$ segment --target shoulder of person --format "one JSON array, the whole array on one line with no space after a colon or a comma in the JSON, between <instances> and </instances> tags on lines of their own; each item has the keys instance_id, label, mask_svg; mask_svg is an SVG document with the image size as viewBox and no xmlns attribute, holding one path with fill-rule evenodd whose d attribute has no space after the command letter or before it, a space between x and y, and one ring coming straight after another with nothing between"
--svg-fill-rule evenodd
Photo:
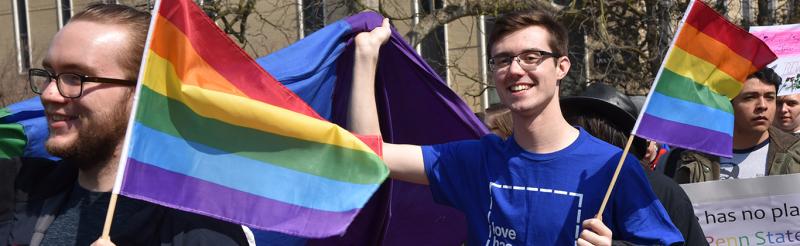
<instances>
[{"instance_id":1,"label":"shoulder of person","mask_svg":"<svg viewBox=\"0 0 800 246\"><path fill-rule=\"evenodd\" d=\"M790 133L785 132L775 127L770 127L769 130L770 146L775 146L781 149L790 151L799 152L800 150L800 137L794 135Z\"/></svg>"},{"instance_id":2,"label":"shoulder of person","mask_svg":"<svg viewBox=\"0 0 800 246\"><path fill-rule=\"evenodd\" d=\"M693 150L684 150L678 156L680 164L685 164L697 161L698 162L706 163L719 162L719 157Z\"/></svg>"},{"instance_id":3,"label":"shoulder of person","mask_svg":"<svg viewBox=\"0 0 800 246\"><path fill-rule=\"evenodd\" d=\"M162 222L167 224L159 225L163 233L168 233L171 235L161 235L164 236L172 237L173 245L249 245L242 226L236 224L206 216L165 207L165 217Z\"/></svg>"}]
</instances>

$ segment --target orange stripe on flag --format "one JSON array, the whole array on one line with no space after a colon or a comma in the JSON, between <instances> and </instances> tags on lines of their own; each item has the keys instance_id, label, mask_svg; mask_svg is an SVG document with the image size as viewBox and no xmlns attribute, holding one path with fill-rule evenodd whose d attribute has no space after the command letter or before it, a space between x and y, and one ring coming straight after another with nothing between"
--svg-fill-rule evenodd
<instances>
[{"instance_id":1,"label":"orange stripe on flag","mask_svg":"<svg viewBox=\"0 0 800 246\"><path fill-rule=\"evenodd\" d=\"M183 84L197 86L202 88L244 97L248 97L212 67L198 54L184 34L170 22L158 14L153 36L160 37L151 41L151 50L167 60L172 64L178 76Z\"/></svg>"},{"instance_id":2,"label":"orange stripe on flag","mask_svg":"<svg viewBox=\"0 0 800 246\"><path fill-rule=\"evenodd\" d=\"M756 68L752 65L751 61L743 57L732 50L724 44L701 32L695 28L689 25L685 25L676 41L676 45L685 51L716 66L720 70L726 73L742 84L748 75L756 71Z\"/></svg>"}]
</instances>

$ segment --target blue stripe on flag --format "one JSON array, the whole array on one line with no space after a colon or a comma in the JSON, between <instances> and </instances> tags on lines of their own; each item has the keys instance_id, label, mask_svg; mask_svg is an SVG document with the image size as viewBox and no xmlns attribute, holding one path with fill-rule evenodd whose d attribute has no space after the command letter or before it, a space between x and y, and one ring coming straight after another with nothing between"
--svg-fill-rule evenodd
<instances>
[{"instance_id":1,"label":"blue stripe on flag","mask_svg":"<svg viewBox=\"0 0 800 246\"><path fill-rule=\"evenodd\" d=\"M732 136L734 119L732 114L713 108L704 105L678 99L667 96L658 92L654 92L650 98L650 102L646 110L646 113L659 118L684 124L712 130L719 132L726 133ZM668 131L670 129L663 129Z\"/></svg>"},{"instance_id":2,"label":"blue stripe on flag","mask_svg":"<svg viewBox=\"0 0 800 246\"><path fill-rule=\"evenodd\" d=\"M369 198L378 185L355 184L333 180L289 169L218 150L199 143L188 141L158 131L136 122L133 131L137 133L132 138L132 144L144 138L159 145L135 144L130 153L130 157L139 161L153 165L163 169L193 177L227 187L289 204L331 212L343 212L359 209ZM251 185L254 184L266 184L265 180L270 180L270 185ZM300 189L308 189L303 192L292 192ZM332 203L332 201L341 201L341 203ZM347 194L344 198L341 194Z\"/></svg>"}]
</instances>

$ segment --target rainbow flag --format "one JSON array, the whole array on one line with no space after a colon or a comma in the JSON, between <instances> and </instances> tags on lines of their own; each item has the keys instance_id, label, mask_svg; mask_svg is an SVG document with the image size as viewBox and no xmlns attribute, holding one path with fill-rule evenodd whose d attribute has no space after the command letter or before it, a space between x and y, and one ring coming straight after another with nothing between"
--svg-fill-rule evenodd
<instances>
[{"instance_id":1,"label":"rainbow flag","mask_svg":"<svg viewBox=\"0 0 800 246\"><path fill-rule=\"evenodd\" d=\"M319 238L343 233L354 217L389 174L374 147L379 153L380 138L363 138L373 145L368 145L347 131L323 119L298 97L279 83L234 43L190 0L165 0L157 4L152 21L137 93L137 100L123 154L123 163L114 191L123 195L260 229L280 232L303 237Z\"/></svg>"},{"instance_id":2,"label":"rainbow flag","mask_svg":"<svg viewBox=\"0 0 800 246\"><path fill-rule=\"evenodd\" d=\"M767 45L751 34L728 21L708 6L700 1L692 1L664 62L659 72L634 129L633 133L641 137L668 144L715 155L728 157L732 156L733 121L733 110L730 100L739 93L747 76L759 70L777 58Z\"/></svg>"}]
</instances>

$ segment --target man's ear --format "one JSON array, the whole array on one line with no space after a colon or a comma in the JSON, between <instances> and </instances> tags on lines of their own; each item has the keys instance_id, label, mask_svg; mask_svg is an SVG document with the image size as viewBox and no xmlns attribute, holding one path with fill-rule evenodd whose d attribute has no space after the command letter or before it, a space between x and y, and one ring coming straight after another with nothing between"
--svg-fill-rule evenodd
<instances>
[{"instance_id":1,"label":"man's ear","mask_svg":"<svg viewBox=\"0 0 800 246\"><path fill-rule=\"evenodd\" d=\"M571 66L571 62L567 56L563 56L558 58L556 66L556 70L557 80L560 80L564 78L568 72Z\"/></svg>"}]
</instances>

